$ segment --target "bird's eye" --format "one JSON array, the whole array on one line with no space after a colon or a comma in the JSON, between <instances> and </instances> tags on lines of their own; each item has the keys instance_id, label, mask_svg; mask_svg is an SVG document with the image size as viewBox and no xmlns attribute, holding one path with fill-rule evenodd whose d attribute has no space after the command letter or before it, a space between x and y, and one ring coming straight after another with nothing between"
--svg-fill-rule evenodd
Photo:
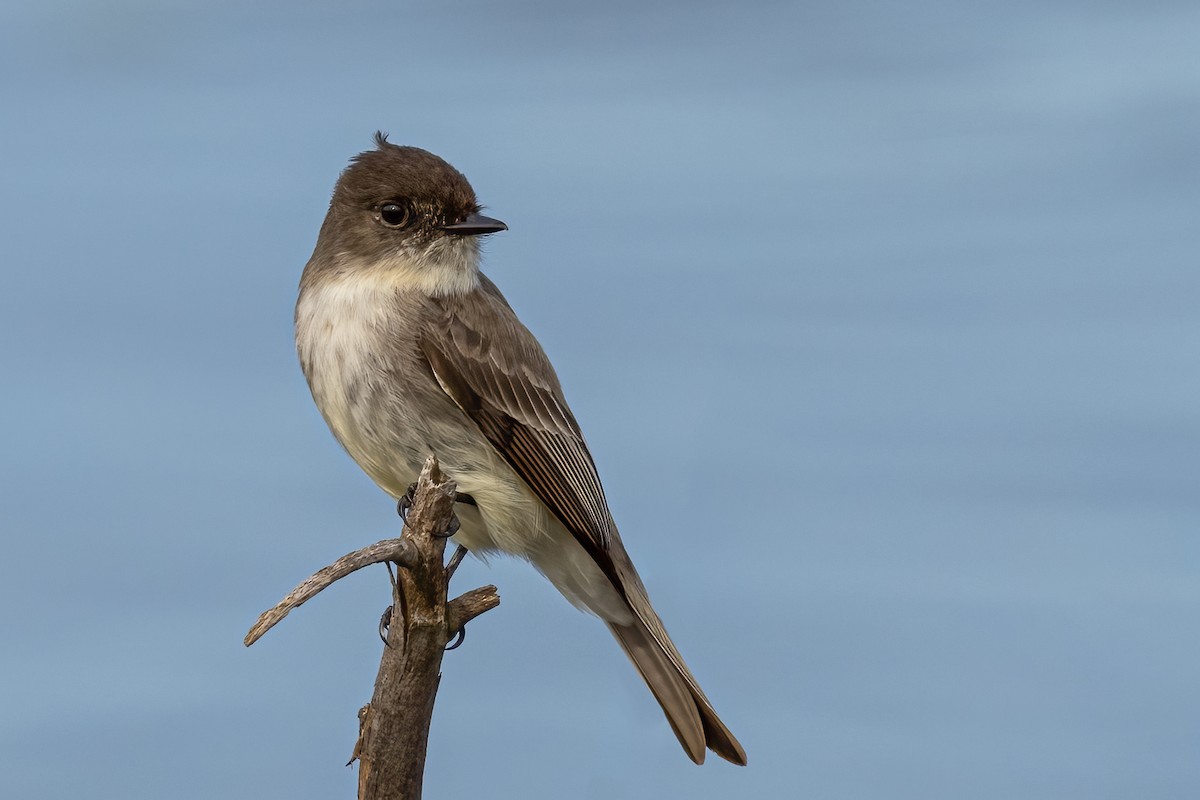
<instances>
[{"instance_id":1,"label":"bird's eye","mask_svg":"<svg viewBox=\"0 0 1200 800\"><path fill-rule=\"evenodd\" d=\"M407 205L403 205L396 203L387 203L380 207L380 216L384 224L390 227L403 228L410 224L413 216L410 209Z\"/></svg>"}]
</instances>

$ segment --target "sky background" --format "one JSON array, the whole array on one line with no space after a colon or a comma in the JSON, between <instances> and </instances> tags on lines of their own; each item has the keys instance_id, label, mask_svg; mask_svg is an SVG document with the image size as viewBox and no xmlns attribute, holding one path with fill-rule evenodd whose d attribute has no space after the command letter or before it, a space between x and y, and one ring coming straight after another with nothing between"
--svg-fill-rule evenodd
<instances>
[{"instance_id":1,"label":"sky background","mask_svg":"<svg viewBox=\"0 0 1200 800\"><path fill-rule=\"evenodd\" d=\"M377 128L441 155L469 176L483 202L512 228L486 243L485 268L553 358L600 468L617 522L678 645L749 755L749 768L689 763L649 694L601 625L575 611L525 564L467 562L453 588L498 583L503 600L446 659L427 763L427 797L731 798L1175 798L1200 796L1200 8L1193 2L660 3L46 2L0 5L1 362L0 797L241 798L354 797L356 770L345 767L378 664L377 620L390 595L382 566L338 583L247 650L240 641L254 618L318 566L398 531L393 505L338 448L314 408L293 355L293 295L338 173Z\"/></svg>"}]
</instances>

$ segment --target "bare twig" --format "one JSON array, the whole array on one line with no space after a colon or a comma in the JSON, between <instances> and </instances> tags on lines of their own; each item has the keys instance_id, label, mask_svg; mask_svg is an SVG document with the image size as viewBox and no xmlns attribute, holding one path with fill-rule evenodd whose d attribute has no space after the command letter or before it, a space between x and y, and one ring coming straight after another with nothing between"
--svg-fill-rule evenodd
<instances>
[{"instance_id":1,"label":"bare twig","mask_svg":"<svg viewBox=\"0 0 1200 800\"><path fill-rule=\"evenodd\" d=\"M404 538L384 540L346 555L315 573L300 584L275 606L262 614L245 637L244 644L249 647L281 620L293 609L301 605L336 581L364 567L383 562L392 562L404 566L414 562L417 556L416 549L412 542Z\"/></svg>"},{"instance_id":2,"label":"bare twig","mask_svg":"<svg viewBox=\"0 0 1200 800\"><path fill-rule=\"evenodd\" d=\"M487 585L467 592L450 601L446 611L447 627L451 636L455 635L470 621L481 614L497 606L500 601L495 585Z\"/></svg>"}]
</instances>

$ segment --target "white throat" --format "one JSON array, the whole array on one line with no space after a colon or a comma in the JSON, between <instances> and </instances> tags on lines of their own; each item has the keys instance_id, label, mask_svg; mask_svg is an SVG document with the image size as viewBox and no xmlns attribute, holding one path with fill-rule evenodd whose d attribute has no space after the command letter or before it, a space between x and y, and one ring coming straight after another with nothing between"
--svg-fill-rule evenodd
<instances>
[{"instance_id":1,"label":"white throat","mask_svg":"<svg viewBox=\"0 0 1200 800\"><path fill-rule=\"evenodd\" d=\"M465 295L479 287L480 245L475 237L448 236L436 240L424 246L402 247L384 258L373 262L361 257L343 254L338 257L338 273L344 276L361 276L376 285L388 285L397 290L412 291L431 296Z\"/></svg>"}]
</instances>

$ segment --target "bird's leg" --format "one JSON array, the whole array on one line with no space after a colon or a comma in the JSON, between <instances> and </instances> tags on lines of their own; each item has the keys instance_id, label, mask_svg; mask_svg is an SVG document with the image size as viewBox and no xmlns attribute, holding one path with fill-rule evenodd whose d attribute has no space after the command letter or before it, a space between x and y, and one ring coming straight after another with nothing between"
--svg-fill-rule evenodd
<instances>
[{"instance_id":1,"label":"bird's leg","mask_svg":"<svg viewBox=\"0 0 1200 800\"><path fill-rule=\"evenodd\" d=\"M397 514L407 523L407 514L413 505L417 483L410 484L406 492L397 502ZM445 566L447 584L468 552L468 548L459 544ZM379 623L379 634L386 646L393 606L389 606L384 612ZM445 533L434 533L435 538L451 538L461 529L461 523L456 513L452 515ZM453 642L446 647L447 651L459 648L465 639L465 625L457 633ZM471 494L457 493L454 501L477 507L477 502ZM386 562L391 582L395 591L396 579L390 562Z\"/></svg>"},{"instance_id":2,"label":"bird's leg","mask_svg":"<svg viewBox=\"0 0 1200 800\"><path fill-rule=\"evenodd\" d=\"M397 502L397 512L403 521L407 522L407 515L413 504L418 483L413 482L408 487L405 493ZM477 507L477 503L474 497L470 494L458 492L455 501ZM443 535L443 538L448 538L458 531L457 517L451 523L449 532Z\"/></svg>"},{"instance_id":3,"label":"bird's leg","mask_svg":"<svg viewBox=\"0 0 1200 800\"><path fill-rule=\"evenodd\" d=\"M468 548L460 544L456 548L449 561L446 566L446 580L448 585L456 570L468 552ZM458 630L453 641L443 649L449 651L458 648L462 644L465 639L465 623Z\"/></svg>"},{"instance_id":4,"label":"bird's leg","mask_svg":"<svg viewBox=\"0 0 1200 800\"><path fill-rule=\"evenodd\" d=\"M390 627L390 622L394 607L390 604L382 614L378 628L379 635L385 646L388 645L387 639ZM384 562L388 572L390 581L393 591L394 596L396 592L397 580L391 562Z\"/></svg>"},{"instance_id":5,"label":"bird's leg","mask_svg":"<svg viewBox=\"0 0 1200 800\"><path fill-rule=\"evenodd\" d=\"M446 573L447 583L451 578L467 553L469 549L459 544L446 566Z\"/></svg>"}]
</instances>

